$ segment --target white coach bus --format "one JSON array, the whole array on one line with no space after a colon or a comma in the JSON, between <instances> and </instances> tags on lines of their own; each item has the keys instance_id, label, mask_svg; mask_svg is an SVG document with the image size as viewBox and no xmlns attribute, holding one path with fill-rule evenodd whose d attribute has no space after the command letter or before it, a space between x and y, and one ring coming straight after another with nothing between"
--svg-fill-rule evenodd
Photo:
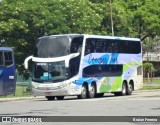
<instances>
[{"instance_id":1,"label":"white coach bus","mask_svg":"<svg viewBox=\"0 0 160 125\"><path fill-rule=\"evenodd\" d=\"M49 100L54 100L56 96L57 100L61 100L65 97L63 96L76 95L81 99L99 97L104 95L104 93L109 92L114 93L116 96L121 95L131 95L133 90L141 89L143 85L142 74L142 50L141 43L140 39L136 38L115 37L109 36L92 35L78 34L63 34L61 35L57 35L45 36L38 39L35 45L33 55L26 58L24 63L27 70L28 66L28 61L32 60L33 64L32 73L32 94L35 96L45 96Z\"/></svg>"}]
</instances>

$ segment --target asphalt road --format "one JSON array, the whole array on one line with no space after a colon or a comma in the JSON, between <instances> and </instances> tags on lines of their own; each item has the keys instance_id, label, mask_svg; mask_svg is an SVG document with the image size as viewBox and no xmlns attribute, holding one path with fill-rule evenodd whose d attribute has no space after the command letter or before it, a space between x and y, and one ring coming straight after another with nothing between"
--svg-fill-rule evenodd
<instances>
[{"instance_id":1,"label":"asphalt road","mask_svg":"<svg viewBox=\"0 0 160 125\"><path fill-rule=\"evenodd\" d=\"M61 101L57 100L51 101L47 101L47 99L40 97L42 98L36 98L24 100L16 100L4 101L0 101L0 115L3 116L147 116L160 116L160 90L155 90L153 91L138 91L134 92L131 96L122 96L116 97L112 94L105 94L105 96L101 98L87 99L82 100L78 99L77 98L76 96L70 97L65 97L65 99ZM98 123L96 122L91 123L91 122L81 122L76 123L72 122L69 122L70 125L76 124L81 125L86 125L90 124L94 125L109 124L120 124L116 122L115 123L103 122ZM139 124L146 124L146 123L140 122L141 123L133 122L128 123L126 122L122 123L121 121L121 124L125 125L132 124L130 125ZM56 124L60 125L65 123L59 123L55 122L53 123L46 123L49 124ZM148 123L149 124L160 124L160 123L155 122L153 123ZM13 123L16 124L20 124L18 123ZM6 123L4 124L8 124L10 123ZM63 122L63 118L62 121Z\"/></svg>"}]
</instances>

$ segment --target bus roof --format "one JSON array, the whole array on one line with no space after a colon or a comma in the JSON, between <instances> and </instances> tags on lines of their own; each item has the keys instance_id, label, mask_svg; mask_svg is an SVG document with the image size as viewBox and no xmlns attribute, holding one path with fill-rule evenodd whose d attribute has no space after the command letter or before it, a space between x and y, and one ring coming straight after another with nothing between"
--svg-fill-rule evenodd
<instances>
[{"instance_id":1,"label":"bus roof","mask_svg":"<svg viewBox=\"0 0 160 125\"><path fill-rule=\"evenodd\" d=\"M13 49L9 47L0 47L0 51L13 51Z\"/></svg>"},{"instance_id":2,"label":"bus roof","mask_svg":"<svg viewBox=\"0 0 160 125\"><path fill-rule=\"evenodd\" d=\"M110 39L123 40L129 40L136 41L140 41L140 39L138 38L136 38L124 37L112 36L99 35L95 35L83 34L57 34L57 35L43 36L44 37L54 37L58 36L56 37L61 36L85 36L87 38L101 38L104 39L102 38L106 39L104 38ZM42 38L41 36L40 38Z\"/></svg>"},{"instance_id":3,"label":"bus roof","mask_svg":"<svg viewBox=\"0 0 160 125\"><path fill-rule=\"evenodd\" d=\"M46 37L56 37L67 36L65 37L70 36L68 37L75 36L83 36L85 34L55 34L57 35L53 35L43 36L38 39L40 39Z\"/></svg>"},{"instance_id":4,"label":"bus roof","mask_svg":"<svg viewBox=\"0 0 160 125\"><path fill-rule=\"evenodd\" d=\"M87 39L88 38L100 38L104 39L102 38L107 39L105 38L109 39L122 40L129 40L136 41L140 41L140 39L138 38L133 38L125 37L111 36L95 35L85 35Z\"/></svg>"}]
</instances>

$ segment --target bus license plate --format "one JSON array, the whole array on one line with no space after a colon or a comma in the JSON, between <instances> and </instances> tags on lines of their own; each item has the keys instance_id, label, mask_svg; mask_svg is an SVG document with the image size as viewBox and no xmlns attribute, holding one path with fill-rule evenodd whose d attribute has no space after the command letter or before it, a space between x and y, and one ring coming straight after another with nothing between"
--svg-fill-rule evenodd
<instances>
[{"instance_id":1,"label":"bus license plate","mask_svg":"<svg viewBox=\"0 0 160 125\"><path fill-rule=\"evenodd\" d=\"M51 96L52 94L52 92L45 92L45 96Z\"/></svg>"}]
</instances>

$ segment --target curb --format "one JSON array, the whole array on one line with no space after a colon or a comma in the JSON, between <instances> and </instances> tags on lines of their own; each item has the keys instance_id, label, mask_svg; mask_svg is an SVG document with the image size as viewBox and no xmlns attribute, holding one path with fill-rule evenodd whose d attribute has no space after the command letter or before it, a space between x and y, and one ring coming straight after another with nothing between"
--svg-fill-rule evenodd
<instances>
[{"instance_id":1,"label":"curb","mask_svg":"<svg viewBox=\"0 0 160 125\"><path fill-rule=\"evenodd\" d=\"M6 98L8 97L4 98L0 98L0 102L6 102L10 101L23 100L28 100L41 99L46 97L42 96L38 96L36 97L32 96L30 97L19 97L13 98L15 97L11 98Z\"/></svg>"},{"instance_id":2,"label":"curb","mask_svg":"<svg viewBox=\"0 0 160 125\"><path fill-rule=\"evenodd\" d=\"M150 90L138 90L134 91L135 93L138 92L136 93L143 92L148 92L159 91L160 93L160 89L152 89Z\"/></svg>"},{"instance_id":3,"label":"curb","mask_svg":"<svg viewBox=\"0 0 160 125\"><path fill-rule=\"evenodd\" d=\"M160 86L160 84L156 83L158 84L154 83L145 83L147 84L143 84L143 86Z\"/></svg>"},{"instance_id":4,"label":"curb","mask_svg":"<svg viewBox=\"0 0 160 125\"><path fill-rule=\"evenodd\" d=\"M11 98L6 98L8 97L4 98L0 98L0 102L4 102L13 101L26 100L30 100L41 99L45 99L45 97L43 96L35 96L37 97L32 96L30 97L19 97L13 98L15 97ZM160 89L154 89L150 90L139 90L134 91L132 92L136 93L148 92L159 91L160 93Z\"/></svg>"}]
</instances>

